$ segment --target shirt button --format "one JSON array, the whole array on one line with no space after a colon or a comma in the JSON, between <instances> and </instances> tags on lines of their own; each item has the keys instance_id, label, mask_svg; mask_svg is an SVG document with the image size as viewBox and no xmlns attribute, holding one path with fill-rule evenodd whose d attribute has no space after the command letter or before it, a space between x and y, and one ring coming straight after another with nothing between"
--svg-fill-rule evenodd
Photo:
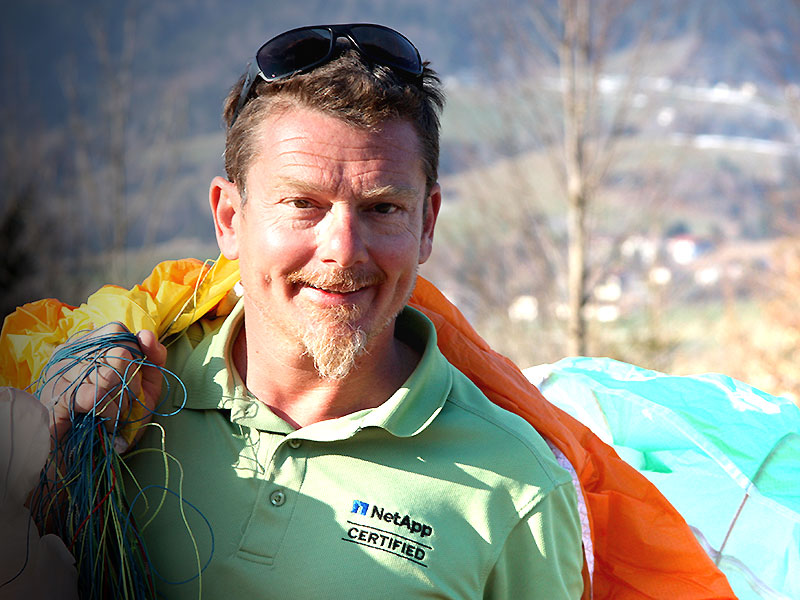
<instances>
[{"instance_id":1,"label":"shirt button","mask_svg":"<svg viewBox=\"0 0 800 600\"><path fill-rule=\"evenodd\" d=\"M297 449L302 445L302 441L299 439L290 439L288 443L291 448L293 449Z\"/></svg>"},{"instance_id":2,"label":"shirt button","mask_svg":"<svg viewBox=\"0 0 800 600\"><path fill-rule=\"evenodd\" d=\"M280 507L285 503L286 499L286 495L283 491L279 490L275 490L270 494L269 498L270 502L273 506Z\"/></svg>"}]
</instances>

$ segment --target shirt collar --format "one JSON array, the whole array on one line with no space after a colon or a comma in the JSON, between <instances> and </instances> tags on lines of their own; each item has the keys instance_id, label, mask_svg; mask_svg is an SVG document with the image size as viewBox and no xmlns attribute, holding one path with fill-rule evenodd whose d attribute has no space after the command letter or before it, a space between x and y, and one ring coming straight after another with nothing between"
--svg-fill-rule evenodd
<instances>
[{"instance_id":1,"label":"shirt collar","mask_svg":"<svg viewBox=\"0 0 800 600\"><path fill-rule=\"evenodd\" d=\"M422 358L405 383L385 402L376 408L363 410L338 418L313 424L296 431L295 437L321 441L349 438L363 428L374 427L381 428L398 437L410 437L424 430L441 410L452 386L452 373L449 365L437 347L435 327L429 319L416 309L406 307L396 320L396 334L408 344L422 352ZM217 330L204 338L191 354L181 375L189 393L184 408L196 410L231 410L230 418L232 422L261 430L287 434L295 431L290 425L278 417L265 405L247 391L232 361L232 347L245 316L241 300Z\"/></svg>"}]
</instances>

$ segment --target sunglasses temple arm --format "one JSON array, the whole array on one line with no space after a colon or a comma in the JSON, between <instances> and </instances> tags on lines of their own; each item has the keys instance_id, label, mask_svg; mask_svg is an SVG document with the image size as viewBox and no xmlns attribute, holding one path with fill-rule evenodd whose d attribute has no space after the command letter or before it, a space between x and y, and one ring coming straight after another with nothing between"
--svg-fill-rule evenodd
<instances>
[{"instance_id":1,"label":"sunglasses temple arm","mask_svg":"<svg viewBox=\"0 0 800 600\"><path fill-rule=\"evenodd\" d=\"M240 112L244 106L247 100L255 80L261 72L257 62L254 59L248 66L248 72L242 87L242 89L228 129L232 128Z\"/></svg>"}]
</instances>

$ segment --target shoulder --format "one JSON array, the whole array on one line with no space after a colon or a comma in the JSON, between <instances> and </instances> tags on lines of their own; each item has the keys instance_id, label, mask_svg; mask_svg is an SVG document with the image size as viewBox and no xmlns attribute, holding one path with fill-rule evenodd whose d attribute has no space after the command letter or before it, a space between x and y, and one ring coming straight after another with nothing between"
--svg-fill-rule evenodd
<instances>
[{"instance_id":1,"label":"shoulder","mask_svg":"<svg viewBox=\"0 0 800 600\"><path fill-rule=\"evenodd\" d=\"M204 317L193 323L179 334L167 342L167 368L177 374L185 369L191 356L200 353L206 354L213 351L211 347L215 345L216 338L223 333L222 328L231 316L230 315L217 317Z\"/></svg>"},{"instance_id":2,"label":"shoulder","mask_svg":"<svg viewBox=\"0 0 800 600\"><path fill-rule=\"evenodd\" d=\"M475 471L481 480L507 490L516 490L520 498L532 495L541 496L564 484L571 484L571 476L559 464L546 442L533 426L519 416L492 403L475 384L451 363L439 350L435 327L425 315L413 309L406 309L398 321L398 328L410 345L425 349L415 374L405 384L414 392L410 397L416 405L436 405L441 407L420 439L436 444L441 440L446 440L441 449L461 464L462 469Z\"/></svg>"},{"instance_id":3,"label":"shoulder","mask_svg":"<svg viewBox=\"0 0 800 600\"><path fill-rule=\"evenodd\" d=\"M470 380L454 367L448 363L453 373L453 381L451 390L440 414L435 421L437 427L453 440L454 450L463 458L463 468L475 471L483 479L511 494L517 509L522 514L553 491L565 487L572 488L571 475L560 466L547 443L534 427L522 418L494 404Z\"/></svg>"}]
</instances>

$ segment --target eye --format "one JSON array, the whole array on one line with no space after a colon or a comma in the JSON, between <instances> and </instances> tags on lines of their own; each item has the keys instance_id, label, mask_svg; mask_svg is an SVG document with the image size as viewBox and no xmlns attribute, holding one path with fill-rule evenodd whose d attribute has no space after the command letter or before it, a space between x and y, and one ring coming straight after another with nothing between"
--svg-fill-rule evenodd
<instances>
[{"instance_id":1,"label":"eye","mask_svg":"<svg viewBox=\"0 0 800 600\"><path fill-rule=\"evenodd\" d=\"M313 208L312 202L306 199L302 198L290 198L285 201L286 203L294 208L302 209L306 209Z\"/></svg>"},{"instance_id":2,"label":"eye","mask_svg":"<svg viewBox=\"0 0 800 600\"><path fill-rule=\"evenodd\" d=\"M374 205L372 208L373 211L382 214L391 214L397 212L400 208L395 204L385 202Z\"/></svg>"}]
</instances>

